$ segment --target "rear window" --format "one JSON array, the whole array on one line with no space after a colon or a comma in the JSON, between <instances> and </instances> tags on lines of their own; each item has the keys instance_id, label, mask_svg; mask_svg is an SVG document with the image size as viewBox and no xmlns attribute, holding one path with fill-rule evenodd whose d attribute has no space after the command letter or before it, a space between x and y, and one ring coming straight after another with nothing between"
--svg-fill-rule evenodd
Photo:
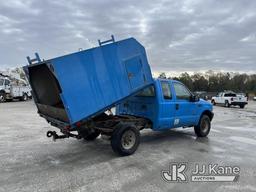
<instances>
[{"instance_id":1,"label":"rear window","mask_svg":"<svg viewBox=\"0 0 256 192\"><path fill-rule=\"evenodd\" d=\"M236 94L234 93L226 93L225 92L224 97L236 97Z\"/></svg>"},{"instance_id":2,"label":"rear window","mask_svg":"<svg viewBox=\"0 0 256 192\"><path fill-rule=\"evenodd\" d=\"M155 95L155 90L153 85L149 87L144 89L135 96L144 97L154 97Z\"/></svg>"},{"instance_id":3,"label":"rear window","mask_svg":"<svg viewBox=\"0 0 256 192\"><path fill-rule=\"evenodd\" d=\"M10 85L10 81L9 80L5 80L5 85Z\"/></svg>"}]
</instances>

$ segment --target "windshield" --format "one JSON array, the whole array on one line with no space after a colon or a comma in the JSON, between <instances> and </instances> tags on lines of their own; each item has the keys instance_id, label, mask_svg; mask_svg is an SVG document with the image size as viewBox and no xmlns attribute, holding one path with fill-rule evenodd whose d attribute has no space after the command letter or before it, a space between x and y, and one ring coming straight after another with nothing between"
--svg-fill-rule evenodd
<instances>
[{"instance_id":1,"label":"windshield","mask_svg":"<svg viewBox=\"0 0 256 192\"><path fill-rule=\"evenodd\" d=\"M4 79L0 79L0 86L2 86L4 82Z\"/></svg>"}]
</instances>

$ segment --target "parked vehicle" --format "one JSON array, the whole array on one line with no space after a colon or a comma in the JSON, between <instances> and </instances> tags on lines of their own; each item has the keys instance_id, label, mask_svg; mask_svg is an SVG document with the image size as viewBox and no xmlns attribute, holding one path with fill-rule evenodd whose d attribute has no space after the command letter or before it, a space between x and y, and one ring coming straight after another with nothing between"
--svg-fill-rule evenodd
<instances>
[{"instance_id":1,"label":"parked vehicle","mask_svg":"<svg viewBox=\"0 0 256 192\"><path fill-rule=\"evenodd\" d=\"M205 91L197 91L193 93L200 98L205 99L203 100L208 100L209 96L208 98L208 93Z\"/></svg>"},{"instance_id":2,"label":"parked vehicle","mask_svg":"<svg viewBox=\"0 0 256 192\"><path fill-rule=\"evenodd\" d=\"M0 74L0 102L4 102L7 100L19 99L25 101L31 98L31 90L29 86L30 85L26 85L25 82L20 83L18 80L14 80L8 76L6 75Z\"/></svg>"},{"instance_id":3,"label":"parked vehicle","mask_svg":"<svg viewBox=\"0 0 256 192\"><path fill-rule=\"evenodd\" d=\"M100 134L110 136L113 151L122 156L133 154L136 150L140 142L140 130L146 128L150 128L155 131L166 130L177 127L194 127L195 132L198 137L204 137L208 135L211 127L211 121L213 117L212 104L196 97L180 82L174 80L158 79L153 79L147 60L146 53L144 47L133 38L126 39L121 41L115 42L113 36L112 39L104 42L99 42L100 46L95 48L44 61L41 61L38 53L35 60L28 58L30 65L23 67L31 85L33 92L34 100L38 108L39 115L47 120L51 125L59 128L63 135L59 135L54 131L48 131L47 136L56 139L74 137L78 139L83 138L88 141L96 139ZM111 110L112 106L117 108L115 114L104 112Z\"/></svg>"},{"instance_id":4,"label":"parked vehicle","mask_svg":"<svg viewBox=\"0 0 256 192\"><path fill-rule=\"evenodd\" d=\"M240 108L244 108L247 103L248 105L248 99L245 95L241 94L237 94L231 91L226 91L228 92L222 92L218 93L218 95L214 97L213 96L211 101L213 105L220 104L226 106L224 107L236 106L240 106Z\"/></svg>"}]
</instances>

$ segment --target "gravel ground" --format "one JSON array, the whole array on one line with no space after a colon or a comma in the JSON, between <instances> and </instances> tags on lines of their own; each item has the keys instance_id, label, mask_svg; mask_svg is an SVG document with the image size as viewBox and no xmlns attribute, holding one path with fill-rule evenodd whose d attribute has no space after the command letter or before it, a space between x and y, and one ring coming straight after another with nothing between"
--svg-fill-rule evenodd
<instances>
[{"instance_id":1,"label":"gravel ground","mask_svg":"<svg viewBox=\"0 0 256 192\"><path fill-rule=\"evenodd\" d=\"M255 150L256 144L256 102L250 102L246 109L234 108L214 107L215 116L212 125L212 130L207 138L196 138L193 129L175 129L164 132L153 132L149 130L142 131L140 147L134 155L127 157L118 157L112 152L109 141L99 138L92 142L85 142L81 140L69 139L59 140L55 142L45 136L46 131L56 129L47 124L45 120L37 116L35 106L32 101L0 103L0 192L27 191L116 191L220 191L256 191L256 154ZM213 163L221 165L240 167L240 174L238 182L205 182L167 183L161 177L161 171L169 169L169 164L175 162L188 162L188 173L193 169L195 164Z\"/></svg>"}]
</instances>

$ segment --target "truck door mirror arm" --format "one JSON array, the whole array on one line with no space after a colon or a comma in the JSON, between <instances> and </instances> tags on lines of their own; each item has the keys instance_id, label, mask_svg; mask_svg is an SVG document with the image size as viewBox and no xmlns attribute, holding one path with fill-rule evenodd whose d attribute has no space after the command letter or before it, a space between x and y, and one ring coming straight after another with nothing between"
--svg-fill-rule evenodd
<instances>
[{"instance_id":1,"label":"truck door mirror arm","mask_svg":"<svg viewBox=\"0 0 256 192\"><path fill-rule=\"evenodd\" d=\"M191 95L190 98L190 102L195 102L199 101L199 97L195 95Z\"/></svg>"}]
</instances>

